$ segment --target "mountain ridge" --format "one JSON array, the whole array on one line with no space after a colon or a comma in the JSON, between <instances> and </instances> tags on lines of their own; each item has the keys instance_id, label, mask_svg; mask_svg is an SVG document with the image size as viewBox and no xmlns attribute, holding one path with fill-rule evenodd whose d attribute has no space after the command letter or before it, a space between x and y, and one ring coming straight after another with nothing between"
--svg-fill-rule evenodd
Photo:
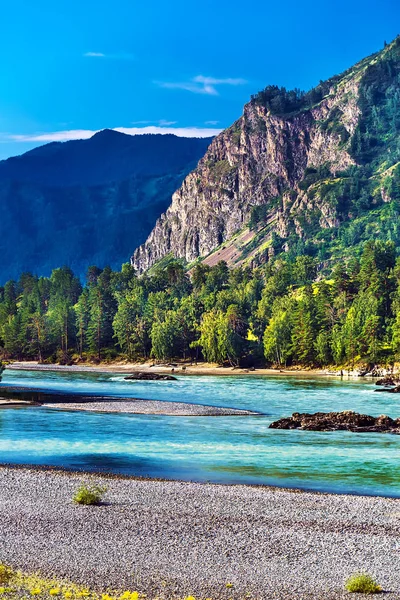
<instances>
[{"instance_id":1,"label":"mountain ridge","mask_svg":"<svg viewBox=\"0 0 400 600\"><path fill-rule=\"evenodd\" d=\"M52 142L33 149L19 156L0 161L0 182L5 179L13 179L30 183L38 182L47 185L67 186L80 185L97 185L129 177L133 172L154 175L164 173L173 168L174 160L183 163L187 160L192 161L191 152L196 146L207 147L212 138L184 138L169 134L142 134L133 136L105 128L87 139L62 142ZM156 150L156 156L153 162L148 161ZM98 159L103 160L102 169L98 165ZM35 170L38 166L42 169L39 173ZM132 160L136 161L133 167Z\"/></svg>"},{"instance_id":2,"label":"mountain ridge","mask_svg":"<svg viewBox=\"0 0 400 600\"><path fill-rule=\"evenodd\" d=\"M0 226L1 273L3 281L17 277L22 272L31 271L40 275L50 274L51 270L61 264L69 266L83 278L89 265L96 264L101 267L109 264L115 268L128 261L133 247L145 240L157 218L167 207L173 192L179 187L183 179L196 165L210 143L211 138L186 138L169 135L151 135L132 136L108 130L97 133L88 140L52 143L30 151L23 155L0 162L0 200L3 210Z\"/></svg>"},{"instance_id":3,"label":"mountain ridge","mask_svg":"<svg viewBox=\"0 0 400 600\"><path fill-rule=\"evenodd\" d=\"M388 135L387 107L394 97L397 102L400 67L400 41L399 37L381 51L363 59L342 74L333 77L306 93L270 86L252 97L239 120L214 139L195 171L189 174L173 197L171 205L161 217L145 243L136 250L130 262L140 272L144 272L169 253L189 263L205 257L229 241L247 226L258 209L265 207L264 221L274 222L266 237L261 237L262 247L258 257L252 256L253 263L264 262L278 250L289 251L300 243L309 243L326 230L334 232L344 224L363 214L361 209L353 209L365 192L368 210L397 198L387 177L397 182L398 170L387 171L395 165L394 156L400 160L398 128L399 112L392 109L393 134ZM315 252L326 251L327 240L315 247ZM359 186L359 192L342 190L347 186ZM365 180L376 177L375 188ZM274 243L274 238L279 238L280 244Z\"/></svg>"}]
</instances>

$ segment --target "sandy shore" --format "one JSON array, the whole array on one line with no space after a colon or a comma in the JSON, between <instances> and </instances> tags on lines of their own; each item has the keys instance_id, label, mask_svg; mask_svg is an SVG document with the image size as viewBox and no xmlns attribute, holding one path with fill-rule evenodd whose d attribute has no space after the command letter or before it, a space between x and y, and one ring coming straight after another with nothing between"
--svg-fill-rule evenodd
<instances>
[{"instance_id":1,"label":"sandy shore","mask_svg":"<svg viewBox=\"0 0 400 600\"><path fill-rule=\"evenodd\" d=\"M385 598L400 598L400 501L392 499L318 494L238 485L232 486L95 477L108 487L104 505L97 507L75 506L70 499L85 475L46 471L0 468L0 561L25 570L38 570L44 575L54 575L94 586L132 587L149 594L170 597L175 592L181 597L191 594L215 599L243 598L248 591L252 598L292 600L349 598L343 591L344 580L355 571L366 570L376 577L387 592Z\"/></svg>"},{"instance_id":2,"label":"sandy shore","mask_svg":"<svg viewBox=\"0 0 400 600\"><path fill-rule=\"evenodd\" d=\"M226 367L222 367L215 364L202 363L194 364L179 364L173 367L170 366L157 364L153 366L153 362L145 363L102 363L98 365L79 364L70 366L55 365L46 365L40 364L36 361L12 362L7 368L17 370L56 371L69 372L105 372L127 374L133 371L140 371L156 373L163 373L179 375L207 375L226 376L241 375L258 376L262 375L293 376L309 376L313 377L318 376L340 376L339 374L329 373L320 369L300 370L302 369L258 369L252 370L240 368Z\"/></svg>"}]
</instances>

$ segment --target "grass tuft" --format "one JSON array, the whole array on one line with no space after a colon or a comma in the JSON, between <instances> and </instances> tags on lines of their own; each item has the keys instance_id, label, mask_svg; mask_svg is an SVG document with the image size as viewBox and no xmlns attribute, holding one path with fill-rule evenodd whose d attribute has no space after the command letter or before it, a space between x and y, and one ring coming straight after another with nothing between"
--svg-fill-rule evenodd
<instances>
[{"instance_id":1,"label":"grass tuft","mask_svg":"<svg viewBox=\"0 0 400 600\"><path fill-rule=\"evenodd\" d=\"M376 594L382 592L382 587L376 583L372 576L366 573L356 573L351 576L346 582L345 587L347 591L353 593Z\"/></svg>"},{"instance_id":2,"label":"grass tuft","mask_svg":"<svg viewBox=\"0 0 400 600\"><path fill-rule=\"evenodd\" d=\"M82 484L75 493L73 497L73 501L78 504L85 505L99 505L103 497L107 490L107 488L94 484Z\"/></svg>"}]
</instances>

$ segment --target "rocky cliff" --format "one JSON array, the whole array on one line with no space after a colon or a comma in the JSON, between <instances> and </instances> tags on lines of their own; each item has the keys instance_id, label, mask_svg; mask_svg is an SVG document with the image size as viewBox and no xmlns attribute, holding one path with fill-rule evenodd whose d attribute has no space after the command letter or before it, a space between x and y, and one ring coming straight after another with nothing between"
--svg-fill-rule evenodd
<instances>
[{"instance_id":1,"label":"rocky cliff","mask_svg":"<svg viewBox=\"0 0 400 600\"><path fill-rule=\"evenodd\" d=\"M365 59L343 74L321 84L306 94L297 91L291 92L271 86L253 97L245 107L242 117L229 128L216 137L194 171L187 176L181 187L173 196L170 207L158 220L146 242L136 250L131 262L140 273L144 271L169 253L190 263L197 258L206 256L225 243L248 224L258 207L262 207L262 224L269 224L268 236L277 235L282 241L282 246L287 250L290 245L290 237L305 239L317 230L335 228L352 216L352 206L345 204L344 181L354 169L366 162L362 157L363 136L362 126L366 120L369 106L365 99L371 84L380 86L385 101L398 80L399 52L400 43L398 39L382 51ZM391 63L391 74L381 73L381 65ZM369 190L371 205L376 203L376 193ZM385 193L381 185L380 196ZM328 183L333 190L327 190Z\"/></svg>"}]
</instances>

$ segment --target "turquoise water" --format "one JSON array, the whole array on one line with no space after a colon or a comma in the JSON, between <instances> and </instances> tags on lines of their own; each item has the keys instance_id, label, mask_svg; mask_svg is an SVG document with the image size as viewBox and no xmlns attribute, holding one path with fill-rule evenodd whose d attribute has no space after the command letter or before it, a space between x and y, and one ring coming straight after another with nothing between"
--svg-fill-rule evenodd
<instances>
[{"instance_id":1,"label":"turquoise water","mask_svg":"<svg viewBox=\"0 0 400 600\"><path fill-rule=\"evenodd\" d=\"M2 384L16 384L46 389L197 403L248 409L261 412L262 416L226 417L181 417L111 414L59 411L41 408L6 409L0 412L0 462L51 465L77 469L115 472L132 475L230 483L265 484L335 492L390 495L400 497L400 436L385 434L356 434L348 432L313 432L272 430L267 427L272 421L295 412L335 411L349 409L377 416L383 413L396 417L400 415L400 403L397 395L374 393L374 384L356 380L302 377L181 376L177 382L125 382L122 377L112 374L6 371Z\"/></svg>"}]
</instances>

